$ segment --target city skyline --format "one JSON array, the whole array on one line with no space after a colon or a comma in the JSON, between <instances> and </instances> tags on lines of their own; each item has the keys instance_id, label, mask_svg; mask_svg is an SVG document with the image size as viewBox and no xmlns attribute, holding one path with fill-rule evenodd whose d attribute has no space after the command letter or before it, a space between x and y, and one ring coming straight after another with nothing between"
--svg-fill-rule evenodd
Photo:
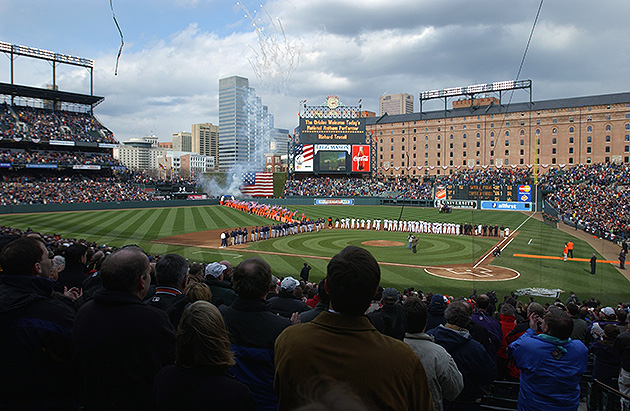
<instances>
[{"instance_id":1,"label":"city skyline","mask_svg":"<svg viewBox=\"0 0 630 411\"><path fill-rule=\"evenodd\" d=\"M187 130L192 123L218 123L218 79L234 75L245 77L275 116L275 127L292 130L298 123L299 101L306 99L309 105L323 104L327 95L336 94L345 105L354 106L362 98L362 109L377 112L379 95L409 92L416 100L421 91L516 79L532 79L535 101L630 91L626 70L630 59L625 40L630 33L626 20L630 4L619 0L601 3L561 0L543 4L524 63L520 65L540 2L453 2L396 0L388 2L374 0L358 4L349 0L300 1L266 1L261 7L255 2L230 3L198 0L111 2L126 43L117 62L121 40L108 2L85 2L77 0L58 2L0 0L0 40L95 60L94 93L106 99L94 110L97 117L114 132L119 141L154 134L164 142L175 132ZM15 62L15 83L44 88L50 81L50 65L45 62L32 63L18 57ZM89 94L89 74L85 69L59 66L56 75L60 90ZM9 82L9 59L0 59L0 81ZM515 93L514 101L525 101L528 96Z\"/></svg>"}]
</instances>

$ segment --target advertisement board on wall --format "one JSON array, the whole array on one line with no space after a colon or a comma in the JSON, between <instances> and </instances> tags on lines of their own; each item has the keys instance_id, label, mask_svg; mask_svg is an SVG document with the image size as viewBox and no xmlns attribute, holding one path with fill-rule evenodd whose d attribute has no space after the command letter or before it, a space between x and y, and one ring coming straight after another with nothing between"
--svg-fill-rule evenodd
<instances>
[{"instance_id":1,"label":"advertisement board on wall","mask_svg":"<svg viewBox=\"0 0 630 411\"><path fill-rule=\"evenodd\" d=\"M352 172L370 172L370 145L352 145Z\"/></svg>"},{"instance_id":2,"label":"advertisement board on wall","mask_svg":"<svg viewBox=\"0 0 630 411\"><path fill-rule=\"evenodd\" d=\"M354 200L352 199L331 199L327 198L329 199L315 199L314 201L314 205L354 205Z\"/></svg>"},{"instance_id":3,"label":"advertisement board on wall","mask_svg":"<svg viewBox=\"0 0 630 411\"><path fill-rule=\"evenodd\" d=\"M296 147L295 166L295 171L300 172L313 172L313 158L314 154L313 149L314 146L311 144L309 145L301 145Z\"/></svg>"},{"instance_id":4,"label":"advertisement board on wall","mask_svg":"<svg viewBox=\"0 0 630 411\"><path fill-rule=\"evenodd\" d=\"M515 211L531 211L532 207L532 202L524 202L502 201L481 201L481 210L492 210Z\"/></svg>"},{"instance_id":5,"label":"advertisement board on wall","mask_svg":"<svg viewBox=\"0 0 630 411\"><path fill-rule=\"evenodd\" d=\"M304 144L333 143L355 143L360 144L365 142L365 118L300 118L300 142Z\"/></svg>"}]
</instances>

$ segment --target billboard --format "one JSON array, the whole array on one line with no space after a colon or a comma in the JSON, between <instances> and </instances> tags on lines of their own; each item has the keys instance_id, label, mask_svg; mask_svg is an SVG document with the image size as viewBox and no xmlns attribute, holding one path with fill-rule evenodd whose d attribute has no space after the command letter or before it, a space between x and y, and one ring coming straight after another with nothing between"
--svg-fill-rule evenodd
<instances>
[{"instance_id":1,"label":"billboard","mask_svg":"<svg viewBox=\"0 0 630 411\"><path fill-rule=\"evenodd\" d=\"M295 166L295 172L313 172L313 156L314 158L313 149L313 145L311 144L309 145L301 145L296 147Z\"/></svg>"},{"instance_id":2,"label":"billboard","mask_svg":"<svg viewBox=\"0 0 630 411\"><path fill-rule=\"evenodd\" d=\"M318 156L318 163L320 172L346 172L346 163L347 151L319 151Z\"/></svg>"},{"instance_id":3,"label":"billboard","mask_svg":"<svg viewBox=\"0 0 630 411\"><path fill-rule=\"evenodd\" d=\"M300 142L304 144L338 144L342 143L349 144L361 144L365 142L365 118L300 118Z\"/></svg>"},{"instance_id":4,"label":"billboard","mask_svg":"<svg viewBox=\"0 0 630 411\"><path fill-rule=\"evenodd\" d=\"M352 145L352 172L370 172L370 145Z\"/></svg>"}]
</instances>

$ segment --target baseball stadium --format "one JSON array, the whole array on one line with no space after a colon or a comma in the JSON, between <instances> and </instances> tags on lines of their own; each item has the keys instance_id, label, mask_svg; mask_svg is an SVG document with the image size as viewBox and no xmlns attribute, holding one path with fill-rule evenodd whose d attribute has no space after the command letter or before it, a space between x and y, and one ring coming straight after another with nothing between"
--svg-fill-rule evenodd
<instances>
[{"instance_id":1,"label":"baseball stadium","mask_svg":"<svg viewBox=\"0 0 630 411\"><path fill-rule=\"evenodd\" d=\"M336 95L327 96L321 105L303 106L287 149L286 172L266 172L263 164L245 170L208 173L195 180L168 175L158 176L124 166L113 154L121 144L93 112L105 97L0 82L2 104L0 119L0 227L3 245L28 234L40 236L52 254L61 255L75 244L82 244L96 260L84 262L96 272L107 255L132 244L141 247L153 263L169 253L183 256L191 266L210 267L211 263L227 261L234 266L254 256L268 263L278 283L288 277L299 278L304 265L312 267L303 285L304 296L326 277L329 260L348 245L366 249L379 263L382 289L396 288L403 296L443 296L447 301L487 294L498 304L508 300L563 306L575 295L587 309L626 308L630 302L630 279L624 266L630 232L628 201L630 173L627 151L630 93L536 103L502 104L500 93L532 87L531 82L500 82L421 93L422 98L466 101L450 110L395 116L370 116L358 106L345 106ZM587 160L576 156L560 165L546 150L564 131L535 131L533 114L574 103L565 121L578 128L570 112L587 107L594 117L585 127L612 127L611 137L618 153L593 153ZM475 137L464 132L466 121L478 122L479 116L518 116L516 129L501 126L496 135L515 135L512 147L527 139L523 153L499 159L494 154L495 140L476 144L484 155L447 150L447 144L472 148ZM4 43L2 52L93 69L93 61ZM238 190L231 192L225 180L242 179ZM480 96L494 93L499 95L484 106ZM599 122L597 116L599 106L608 106ZM210 182L224 192L206 190ZM446 123L453 132L447 141Z\"/></svg>"}]
</instances>

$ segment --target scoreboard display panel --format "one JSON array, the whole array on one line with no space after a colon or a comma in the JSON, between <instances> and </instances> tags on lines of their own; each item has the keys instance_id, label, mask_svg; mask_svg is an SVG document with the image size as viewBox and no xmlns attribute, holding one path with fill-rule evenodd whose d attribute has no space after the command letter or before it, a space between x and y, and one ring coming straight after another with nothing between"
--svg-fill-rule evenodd
<instances>
[{"instance_id":1,"label":"scoreboard display panel","mask_svg":"<svg viewBox=\"0 0 630 411\"><path fill-rule=\"evenodd\" d=\"M527 185L490 185L479 184L475 185L446 185L446 199L469 200L492 201L531 201L531 186Z\"/></svg>"},{"instance_id":2,"label":"scoreboard display panel","mask_svg":"<svg viewBox=\"0 0 630 411\"><path fill-rule=\"evenodd\" d=\"M299 139L302 144L365 144L365 118L300 118L300 134Z\"/></svg>"}]
</instances>

